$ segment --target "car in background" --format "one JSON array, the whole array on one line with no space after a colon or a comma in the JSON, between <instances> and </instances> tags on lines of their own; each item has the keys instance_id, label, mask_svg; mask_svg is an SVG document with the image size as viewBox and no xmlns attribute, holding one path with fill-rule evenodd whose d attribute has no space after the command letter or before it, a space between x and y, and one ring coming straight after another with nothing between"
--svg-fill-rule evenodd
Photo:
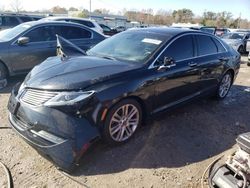
<instances>
[{"instance_id":1,"label":"car in background","mask_svg":"<svg viewBox=\"0 0 250 188\"><path fill-rule=\"evenodd\" d=\"M231 47L237 51L242 54L245 53L246 53L247 49L247 42L249 38L250 34L249 32L232 32L225 34L222 36L221 35L221 39L231 46L233 46Z\"/></svg>"},{"instance_id":2,"label":"car in background","mask_svg":"<svg viewBox=\"0 0 250 188\"><path fill-rule=\"evenodd\" d=\"M116 29L118 31L116 32L121 32L126 30L126 27L122 26L118 26L112 29Z\"/></svg>"},{"instance_id":3,"label":"car in background","mask_svg":"<svg viewBox=\"0 0 250 188\"><path fill-rule=\"evenodd\" d=\"M93 30L85 26L78 24L74 23L51 21L34 21L21 24L7 31L0 32L0 80L4 79L8 76L27 73L31 69L38 64L42 62L49 57L56 55L56 46L57 48L56 34L60 35L85 51L96 45L98 43L106 38L105 36L100 33Z\"/></svg>"},{"instance_id":4,"label":"car in background","mask_svg":"<svg viewBox=\"0 0 250 188\"><path fill-rule=\"evenodd\" d=\"M231 32L230 31L228 28L216 28L215 35L219 37L220 37Z\"/></svg>"},{"instance_id":5,"label":"car in background","mask_svg":"<svg viewBox=\"0 0 250 188\"><path fill-rule=\"evenodd\" d=\"M89 50L86 55L76 56L69 58L56 57L50 58L34 68L27 76L24 82L13 89L8 106L10 114L9 118L13 129L35 148L47 156L62 169L70 171L93 142L100 138L112 145L119 145L128 141L134 136L139 128L149 115L153 115L202 95L214 95L219 99L225 99L238 73L240 65L240 54L212 34L187 29L161 28L146 28L125 31L108 38Z\"/></svg>"},{"instance_id":6,"label":"car in background","mask_svg":"<svg viewBox=\"0 0 250 188\"><path fill-rule=\"evenodd\" d=\"M250 66L250 51L248 54L248 60L247 65Z\"/></svg>"},{"instance_id":7,"label":"car in background","mask_svg":"<svg viewBox=\"0 0 250 188\"><path fill-rule=\"evenodd\" d=\"M57 21L61 21L70 22L81 24L94 30L98 32L103 33L103 29L102 28L96 21L88 19L81 18L67 17L55 17L51 16L53 17L47 17L41 20Z\"/></svg>"},{"instance_id":8,"label":"car in background","mask_svg":"<svg viewBox=\"0 0 250 188\"><path fill-rule=\"evenodd\" d=\"M4 13L6 14L0 14L0 31L3 30L11 28L16 26L22 23L32 21L36 21L44 17L40 16L31 15L17 14L8 14Z\"/></svg>"},{"instance_id":9,"label":"car in background","mask_svg":"<svg viewBox=\"0 0 250 188\"><path fill-rule=\"evenodd\" d=\"M102 24L99 24L103 30L103 32L105 35L112 36L118 33L116 29L112 29L106 25Z\"/></svg>"}]
</instances>

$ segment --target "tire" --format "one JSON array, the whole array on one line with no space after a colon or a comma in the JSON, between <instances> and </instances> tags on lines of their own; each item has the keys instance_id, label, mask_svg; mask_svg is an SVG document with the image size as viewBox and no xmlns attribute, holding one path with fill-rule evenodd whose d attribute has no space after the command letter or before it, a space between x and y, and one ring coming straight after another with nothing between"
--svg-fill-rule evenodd
<instances>
[{"instance_id":1,"label":"tire","mask_svg":"<svg viewBox=\"0 0 250 188\"><path fill-rule=\"evenodd\" d=\"M241 54L245 53L244 47L242 45L238 48L238 52Z\"/></svg>"},{"instance_id":2,"label":"tire","mask_svg":"<svg viewBox=\"0 0 250 188\"><path fill-rule=\"evenodd\" d=\"M227 96L233 82L233 76L229 71L225 73L222 78L218 86L216 93L216 98L220 100L224 99Z\"/></svg>"},{"instance_id":3,"label":"tire","mask_svg":"<svg viewBox=\"0 0 250 188\"><path fill-rule=\"evenodd\" d=\"M102 136L105 142L106 142L111 145L117 145L122 144L126 142L132 138L137 130L141 125L142 121L142 110L140 105L136 100L130 99L126 99L119 102L112 107L109 111L106 117L103 129L102 130ZM131 114L130 116L129 118L129 114Z\"/></svg>"}]
</instances>

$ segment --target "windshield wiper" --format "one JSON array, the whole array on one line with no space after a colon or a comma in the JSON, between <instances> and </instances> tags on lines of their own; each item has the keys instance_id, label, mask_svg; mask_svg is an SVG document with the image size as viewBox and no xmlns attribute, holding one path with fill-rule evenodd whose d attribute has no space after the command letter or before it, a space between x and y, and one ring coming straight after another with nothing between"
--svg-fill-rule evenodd
<instances>
[{"instance_id":1,"label":"windshield wiper","mask_svg":"<svg viewBox=\"0 0 250 188\"><path fill-rule=\"evenodd\" d=\"M116 58L108 56L101 56L99 57L103 58L115 61L118 60Z\"/></svg>"}]
</instances>

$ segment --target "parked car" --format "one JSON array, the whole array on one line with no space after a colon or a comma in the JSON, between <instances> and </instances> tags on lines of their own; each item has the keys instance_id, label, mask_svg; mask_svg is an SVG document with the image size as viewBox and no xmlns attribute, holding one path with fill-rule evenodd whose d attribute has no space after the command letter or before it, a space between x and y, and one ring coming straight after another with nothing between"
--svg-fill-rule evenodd
<instances>
[{"instance_id":1,"label":"parked car","mask_svg":"<svg viewBox=\"0 0 250 188\"><path fill-rule=\"evenodd\" d=\"M226 34L230 33L230 30L226 28L216 28L215 35L219 37L221 37Z\"/></svg>"},{"instance_id":2,"label":"parked car","mask_svg":"<svg viewBox=\"0 0 250 188\"><path fill-rule=\"evenodd\" d=\"M118 31L116 32L121 32L126 30L126 27L122 26L118 26L112 29L114 29Z\"/></svg>"},{"instance_id":3,"label":"parked car","mask_svg":"<svg viewBox=\"0 0 250 188\"><path fill-rule=\"evenodd\" d=\"M96 21L88 19L81 18L65 17L47 17L42 20L46 21L44 20L55 21L63 21L76 23L81 24L90 28L98 32L103 33L103 29L102 28Z\"/></svg>"},{"instance_id":4,"label":"parked car","mask_svg":"<svg viewBox=\"0 0 250 188\"><path fill-rule=\"evenodd\" d=\"M231 32L222 36L222 40L224 41L231 46L240 53L246 53L247 49L246 50L247 42L248 38L249 40L250 33L244 32Z\"/></svg>"},{"instance_id":5,"label":"parked car","mask_svg":"<svg viewBox=\"0 0 250 188\"><path fill-rule=\"evenodd\" d=\"M35 21L40 19L43 17L39 16L26 15L20 14L0 14L0 31L3 30L11 28L16 26L22 23L31 21Z\"/></svg>"},{"instance_id":6,"label":"parked car","mask_svg":"<svg viewBox=\"0 0 250 188\"><path fill-rule=\"evenodd\" d=\"M113 36L113 35L118 33L116 29L112 29L109 27L103 24L99 24L103 30L103 32L104 34L109 36Z\"/></svg>"},{"instance_id":7,"label":"parked car","mask_svg":"<svg viewBox=\"0 0 250 188\"><path fill-rule=\"evenodd\" d=\"M64 170L70 170L88 148L97 138L101 137L109 144L118 145L126 142L133 137L144 120L148 117L199 96L208 94L213 95L220 99L225 99L238 73L240 65L240 54L234 50L214 35L198 31L168 28L147 28L129 30L113 36L101 42L87 52L87 55L68 58L53 57L48 59L33 69L27 76L21 86L17 85L13 90L9 102L8 107L10 114L9 118L12 126L25 140L41 152L45 154Z\"/></svg>"},{"instance_id":8,"label":"parked car","mask_svg":"<svg viewBox=\"0 0 250 188\"><path fill-rule=\"evenodd\" d=\"M9 30L0 33L0 80L4 79L9 76L26 73L32 69L36 65L40 63L49 57L56 55L56 34L57 34L69 40L84 50L87 50L101 41L105 39L105 36L90 29L82 25L74 23L59 22L47 21L36 21L24 23Z\"/></svg>"}]
</instances>

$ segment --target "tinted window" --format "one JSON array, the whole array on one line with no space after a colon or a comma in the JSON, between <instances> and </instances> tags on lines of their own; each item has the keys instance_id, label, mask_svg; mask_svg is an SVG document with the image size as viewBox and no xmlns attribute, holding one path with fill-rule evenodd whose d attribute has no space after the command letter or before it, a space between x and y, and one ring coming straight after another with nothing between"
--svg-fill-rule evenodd
<instances>
[{"instance_id":1,"label":"tinted window","mask_svg":"<svg viewBox=\"0 0 250 188\"><path fill-rule=\"evenodd\" d=\"M198 35L197 38L198 48L198 52L200 56L203 55L205 55L217 53L217 47L211 37L203 35Z\"/></svg>"},{"instance_id":2,"label":"tinted window","mask_svg":"<svg viewBox=\"0 0 250 188\"><path fill-rule=\"evenodd\" d=\"M32 30L26 34L25 33L25 37L29 37L30 42L36 42L47 41L51 41L56 40L56 36L55 35L52 31L52 28L47 26L45 27L40 27Z\"/></svg>"},{"instance_id":3,"label":"tinted window","mask_svg":"<svg viewBox=\"0 0 250 188\"><path fill-rule=\"evenodd\" d=\"M217 39L213 39L213 40L216 44L218 51L219 52L225 52L226 51L224 47L222 45Z\"/></svg>"},{"instance_id":4,"label":"tinted window","mask_svg":"<svg viewBox=\"0 0 250 188\"><path fill-rule=\"evenodd\" d=\"M0 26L3 24L2 17L0 17Z\"/></svg>"},{"instance_id":5,"label":"tinted window","mask_svg":"<svg viewBox=\"0 0 250 188\"><path fill-rule=\"evenodd\" d=\"M93 28L95 27L93 23L89 21L79 20L69 20L72 22L78 23L84 25L88 27Z\"/></svg>"},{"instance_id":6,"label":"tinted window","mask_svg":"<svg viewBox=\"0 0 250 188\"><path fill-rule=\"evenodd\" d=\"M87 38L91 38L91 32L87 30L77 27L67 26L61 26L61 36L67 39L76 39Z\"/></svg>"},{"instance_id":7,"label":"tinted window","mask_svg":"<svg viewBox=\"0 0 250 188\"><path fill-rule=\"evenodd\" d=\"M22 21L23 22L28 22L33 20L29 17L27 16L21 16L23 17L19 17Z\"/></svg>"},{"instance_id":8,"label":"tinted window","mask_svg":"<svg viewBox=\"0 0 250 188\"><path fill-rule=\"evenodd\" d=\"M192 36L188 35L190 36L184 36L175 40L166 50L163 55L165 56L161 58L168 57L170 57L174 59L175 61L184 60L182 59L192 58L194 54L193 45L193 43Z\"/></svg>"},{"instance_id":9,"label":"tinted window","mask_svg":"<svg viewBox=\"0 0 250 188\"><path fill-rule=\"evenodd\" d=\"M9 16L6 16L2 17L2 19L3 25L8 26L15 26L19 24L19 22L17 18L15 17Z\"/></svg>"},{"instance_id":10,"label":"tinted window","mask_svg":"<svg viewBox=\"0 0 250 188\"><path fill-rule=\"evenodd\" d=\"M100 26L102 27L103 31L108 32L112 31L111 30L110 28L104 25Z\"/></svg>"}]
</instances>

